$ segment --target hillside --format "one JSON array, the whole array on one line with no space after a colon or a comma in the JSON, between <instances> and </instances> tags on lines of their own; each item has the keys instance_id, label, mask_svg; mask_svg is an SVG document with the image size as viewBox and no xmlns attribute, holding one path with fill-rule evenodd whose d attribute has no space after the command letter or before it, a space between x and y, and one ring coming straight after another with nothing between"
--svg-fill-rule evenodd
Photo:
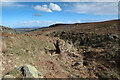
<instances>
[{"instance_id":1,"label":"hillside","mask_svg":"<svg viewBox=\"0 0 120 80\"><path fill-rule=\"evenodd\" d=\"M111 79L120 79L120 68L119 70L120 62L120 46L120 39L119 35L118 24L119 20L111 20L113 21L98 22L94 23L90 23L62 24L58 24L52 25L49 27L36 29L18 34L18 32L12 34L4 32L1 33L3 34L2 41L3 39L2 49L3 63L2 61L3 69L3 77L10 76L8 77L23 78L29 78L30 76L31 75L26 72L30 71L31 73L32 78L84 78L90 78L88 79L96 78L108 80ZM42 77L36 74L37 70L39 71L42 76ZM4 27L6 30L7 32L7 28Z\"/></svg>"},{"instance_id":2,"label":"hillside","mask_svg":"<svg viewBox=\"0 0 120 80\"><path fill-rule=\"evenodd\" d=\"M1 31L6 31L9 30L7 31L12 30L14 29L10 28L0 25L0 28L3 30Z\"/></svg>"},{"instance_id":3,"label":"hillside","mask_svg":"<svg viewBox=\"0 0 120 80\"><path fill-rule=\"evenodd\" d=\"M54 32L54 33L57 32L65 31L69 32L72 31L76 33L81 32L88 33L92 33L93 32L97 34L114 34L115 32L115 35L118 31L119 26L118 28L118 26L119 20L112 20L110 21L99 22L87 23L83 23L69 24L58 24L50 25L49 27L41 28L36 29L31 31L32 34L40 34L44 32L45 33L49 33L47 34Z\"/></svg>"}]
</instances>

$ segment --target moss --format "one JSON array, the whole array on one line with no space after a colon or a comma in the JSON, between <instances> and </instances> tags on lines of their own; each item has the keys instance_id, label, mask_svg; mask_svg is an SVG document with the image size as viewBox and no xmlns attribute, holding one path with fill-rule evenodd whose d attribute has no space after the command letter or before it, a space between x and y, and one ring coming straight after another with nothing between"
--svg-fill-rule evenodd
<instances>
[{"instance_id":1,"label":"moss","mask_svg":"<svg viewBox=\"0 0 120 80\"><path fill-rule=\"evenodd\" d=\"M24 77L20 74L22 73L18 70L13 70L7 73L8 74L12 75L16 78Z\"/></svg>"}]
</instances>

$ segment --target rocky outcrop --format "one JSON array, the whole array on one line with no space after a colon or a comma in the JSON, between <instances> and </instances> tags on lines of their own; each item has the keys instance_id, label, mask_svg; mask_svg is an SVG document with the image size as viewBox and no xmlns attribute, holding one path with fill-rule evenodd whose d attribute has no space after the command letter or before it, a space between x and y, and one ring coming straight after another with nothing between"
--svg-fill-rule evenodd
<instances>
[{"instance_id":1,"label":"rocky outcrop","mask_svg":"<svg viewBox=\"0 0 120 80\"><path fill-rule=\"evenodd\" d=\"M26 64L23 66L17 67L12 70L5 75L4 78L43 78L42 72L41 74L35 67L28 64Z\"/></svg>"}]
</instances>

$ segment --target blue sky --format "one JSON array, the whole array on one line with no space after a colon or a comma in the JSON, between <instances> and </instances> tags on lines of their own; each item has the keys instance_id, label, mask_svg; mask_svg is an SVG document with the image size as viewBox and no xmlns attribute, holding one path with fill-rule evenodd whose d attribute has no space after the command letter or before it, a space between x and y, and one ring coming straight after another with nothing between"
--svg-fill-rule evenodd
<instances>
[{"instance_id":1,"label":"blue sky","mask_svg":"<svg viewBox=\"0 0 120 80\"><path fill-rule=\"evenodd\" d=\"M45 27L53 24L60 23L69 23L67 24L76 23L94 22L96 22L110 20L117 19L118 17L118 6L117 2L3 2L2 5L2 25L6 26L10 26L12 28L19 28L26 27L24 28L37 27Z\"/></svg>"}]
</instances>

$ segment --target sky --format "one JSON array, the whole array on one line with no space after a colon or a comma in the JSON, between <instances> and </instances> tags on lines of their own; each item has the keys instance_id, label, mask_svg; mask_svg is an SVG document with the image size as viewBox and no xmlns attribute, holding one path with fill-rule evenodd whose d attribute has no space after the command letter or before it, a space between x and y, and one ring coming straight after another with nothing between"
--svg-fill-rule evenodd
<instances>
[{"instance_id":1,"label":"sky","mask_svg":"<svg viewBox=\"0 0 120 80\"><path fill-rule=\"evenodd\" d=\"M46 27L53 24L64 23L70 24L77 23L95 22L105 21L110 20L118 19L118 3L116 2L67 2L67 0L64 2L6 2L2 2L2 25L13 28L25 28L42 27Z\"/></svg>"}]
</instances>

